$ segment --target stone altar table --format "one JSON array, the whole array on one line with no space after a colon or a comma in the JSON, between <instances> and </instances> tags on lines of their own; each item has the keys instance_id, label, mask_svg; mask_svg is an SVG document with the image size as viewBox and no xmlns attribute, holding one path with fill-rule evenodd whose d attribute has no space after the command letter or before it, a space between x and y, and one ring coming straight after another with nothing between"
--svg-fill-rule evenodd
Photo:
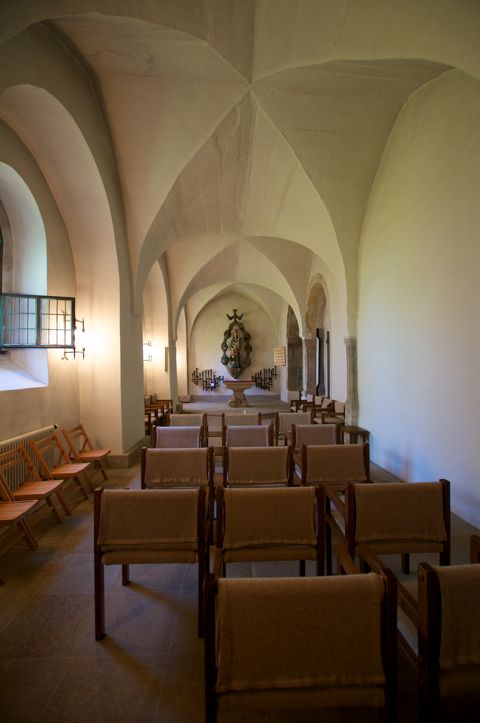
<instances>
[{"instance_id":1,"label":"stone altar table","mask_svg":"<svg viewBox=\"0 0 480 723\"><path fill-rule=\"evenodd\" d=\"M233 399L229 402L229 406L234 407L245 407L249 406L248 400L246 398L245 394L245 390L253 387L253 381L246 381L236 380L234 381L225 381L224 384L226 388L233 391Z\"/></svg>"}]
</instances>

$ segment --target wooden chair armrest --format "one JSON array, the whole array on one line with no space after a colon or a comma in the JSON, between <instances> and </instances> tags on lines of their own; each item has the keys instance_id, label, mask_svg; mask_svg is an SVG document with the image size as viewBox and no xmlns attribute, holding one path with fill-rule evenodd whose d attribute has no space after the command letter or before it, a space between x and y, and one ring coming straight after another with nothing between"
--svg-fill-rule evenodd
<instances>
[{"instance_id":1,"label":"wooden chair armrest","mask_svg":"<svg viewBox=\"0 0 480 723\"><path fill-rule=\"evenodd\" d=\"M223 577L223 563L222 548L216 548L214 559L213 572L215 578Z\"/></svg>"},{"instance_id":2,"label":"wooden chair armrest","mask_svg":"<svg viewBox=\"0 0 480 723\"><path fill-rule=\"evenodd\" d=\"M345 503L341 498L337 491L333 488L328 485L324 485L325 495L334 505L337 510L342 516L345 520L346 516L346 507Z\"/></svg>"},{"instance_id":3,"label":"wooden chair armrest","mask_svg":"<svg viewBox=\"0 0 480 723\"><path fill-rule=\"evenodd\" d=\"M346 574L360 574L361 572L360 568L356 564L348 552L346 545L343 542L335 547L335 553L338 564L340 571Z\"/></svg>"}]
</instances>

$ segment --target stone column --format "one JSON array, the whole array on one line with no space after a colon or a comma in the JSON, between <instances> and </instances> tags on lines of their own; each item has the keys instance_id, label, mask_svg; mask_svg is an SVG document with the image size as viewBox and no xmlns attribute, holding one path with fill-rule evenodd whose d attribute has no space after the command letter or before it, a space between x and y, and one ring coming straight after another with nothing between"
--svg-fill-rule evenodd
<instances>
[{"instance_id":1,"label":"stone column","mask_svg":"<svg viewBox=\"0 0 480 723\"><path fill-rule=\"evenodd\" d=\"M357 367L357 337L345 337L347 369L347 388L346 411L346 424L351 425L357 425L358 421L358 413L359 409L358 394Z\"/></svg>"},{"instance_id":2,"label":"stone column","mask_svg":"<svg viewBox=\"0 0 480 723\"><path fill-rule=\"evenodd\" d=\"M317 343L315 338L304 338L304 353L305 365L304 363L305 374L304 379L306 392L310 394L316 394L316 378L317 362L316 351Z\"/></svg>"}]
</instances>

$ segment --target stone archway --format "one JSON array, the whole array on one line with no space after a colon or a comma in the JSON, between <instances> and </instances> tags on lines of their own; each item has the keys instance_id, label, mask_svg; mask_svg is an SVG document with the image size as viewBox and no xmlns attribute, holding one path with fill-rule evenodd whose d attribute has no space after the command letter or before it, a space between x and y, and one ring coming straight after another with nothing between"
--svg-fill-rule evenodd
<instances>
[{"instance_id":1,"label":"stone archway","mask_svg":"<svg viewBox=\"0 0 480 723\"><path fill-rule=\"evenodd\" d=\"M289 305L287 319L287 391L301 391L303 384L302 344L302 340L299 333L299 325L293 310Z\"/></svg>"},{"instance_id":2,"label":"stone archway","mask_svg":"<svg viewBox=\"0 0 480 723\"><path fill-rule=\"evenodd\" d=\"M311 288L309 294L306 315L306 336L304 340L306 391L311 394L328 395L330 387L329 376L328 332L325 319L326 305L327 301L324 287L320 282L316 282Z\"/></svg>"}]
</instances>

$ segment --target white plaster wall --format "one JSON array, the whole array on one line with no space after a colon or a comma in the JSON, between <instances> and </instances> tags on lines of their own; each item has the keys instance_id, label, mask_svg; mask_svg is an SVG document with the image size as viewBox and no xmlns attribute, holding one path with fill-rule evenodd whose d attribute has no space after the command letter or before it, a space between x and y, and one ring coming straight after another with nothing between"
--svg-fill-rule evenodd
<instances>
[{"instance_id":1,"label":"white plaster wall","mask_svg":"<svg viewBox=\"0 0 480 723\"><path fill-rule=\"evenodd\" d=\"M264 310L251 299L240 295L227 293L208 304L198 316L192 329L190 348L190 372L198 366L198 370L212 369L227 380L233 379L221 362L222 351L221 346L224 336L224 332L230 324L226 314L232 316L234 307L238 309L238 314L244 314L241 321L250 335L252 349L250 366L241 373L239 380L249 380L253 374L264 368L273 368L273 350L279 343L272 321ZM196 395L205 394L209 397L230 395L229 391L221 384L215 392L203 392L201 388L189 382L189 393ZM280 394L280 380L277 379L271 392L253 388L246 394Z\"/></svg>"},{"instance_id":2,"label":"white plaster wall","mask_svg":"<svg viewBox=\"0 0 480 723\"><path fill-rule=\"evenodd\" d=\"M479 312L480 226L479 198L480 176L480 82L458 71L451 71L417 92L407 103L397 121L379 169L364 226L360 258L359 353L360 424L372 431L372 459L406 480L420 481L445 477L452 482L452 510L477 527L480 523L480 447L478 443L480 388L478 381L480 350Z\"/></svg>"}]
</instances>

